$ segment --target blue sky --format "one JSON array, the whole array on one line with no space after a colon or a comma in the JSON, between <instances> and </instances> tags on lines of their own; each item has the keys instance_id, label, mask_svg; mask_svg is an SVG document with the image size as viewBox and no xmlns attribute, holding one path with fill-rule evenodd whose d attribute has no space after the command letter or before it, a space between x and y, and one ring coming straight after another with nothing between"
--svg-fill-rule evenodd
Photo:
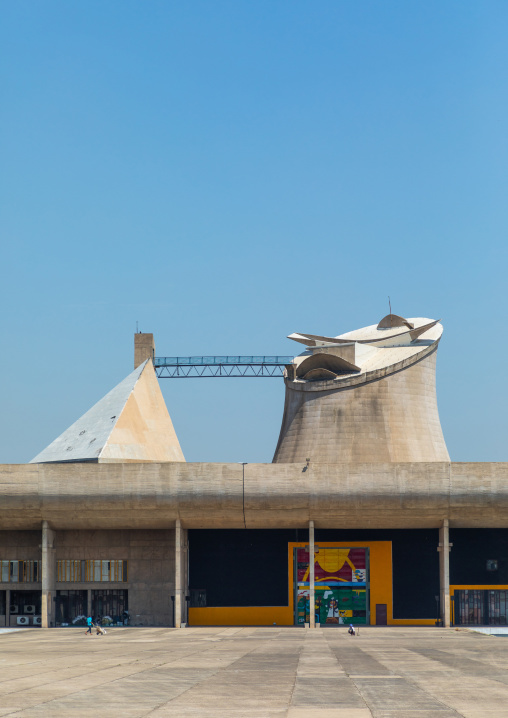
<instances>
[{"instance_id":1,"label":"blue sky","mask_svg":"<svg viewBox=\"0 0 508 718\"><path fill-rule=\"evenodd\" d=\"M387 295L399 315L443 318L445 331L438 358L438 403L451 459L458 461L508 461L506 404L508 385L503 358L508 352L506 285L508 212L508 4L494 1L286 1L51 1L0 1L0 233L2 240L2 315L0 463L28 461L132 370L134 328L155 333L157 355L298 353L298 347L284 337L294 331L335 334L377 322L387 311ZM199 461L270 461L278 438L284 395L282 380L209 380L160 382L187 460Z\"/></svg>"}]
</instances>

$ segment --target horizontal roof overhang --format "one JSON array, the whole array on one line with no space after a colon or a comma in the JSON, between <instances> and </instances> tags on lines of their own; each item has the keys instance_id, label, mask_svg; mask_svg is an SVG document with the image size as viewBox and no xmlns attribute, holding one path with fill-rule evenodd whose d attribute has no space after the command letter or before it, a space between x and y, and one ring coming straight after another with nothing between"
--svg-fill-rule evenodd
<instances>
[{"instance_id":1,"label":"horizontal roof overhang","mask_svg":"<svg viewBox=\"0 0 508 718\"><path fill-rule=\"evenodd\" d=\"M508 463L429 463L293 464L233 464L176 462L172 463L72 464L0 465L0 530L37 530L46 519L54 529L172 528L178 518L185 528L305 528L311 518L318 528L437 528L446 517L452 527L508 527Z\"/></svg>"}]
</instances>

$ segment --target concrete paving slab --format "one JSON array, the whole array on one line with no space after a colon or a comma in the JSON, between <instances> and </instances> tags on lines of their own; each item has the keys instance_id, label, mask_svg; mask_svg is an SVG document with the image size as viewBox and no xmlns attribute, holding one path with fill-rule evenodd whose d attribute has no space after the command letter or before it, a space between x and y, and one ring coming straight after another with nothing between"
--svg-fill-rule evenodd
<instances>
[{"instance_id":1,"label":"concrete paving slab","mask_svg":"<svg viewBox=\"0 0 508 718\"><path fill-rule=\"evenodd\" d=\"M421 689L402 678L387 681L386 678L376 678L357 678L353 681L366 703L372 711L389 710L405 711L414 710L439 712L448 708Z\"/></svg>"},{"instance_id":2,"label":"concrete paving slab","mask_svg":"<svg viewBox=\"0 0 508 718\"><path fill-rule=\"evenodd\" d=\"M297 628L195 628L181 630L145 628L119 629L98 640L86 638L80 629L29 630L0 634L0 717L19 718L114 718L167 718L385 718L508 718L508 642L470 632L430 628L362 628L361 638L352 639L339 629L304 630ZM220 637L216 642L205 640Z\"/></svg>"},{"instance_id":3,"label":"concrete paving slab","mask_svg":"<svg viewBox=\"0 0 508 718\"><path fill-rule=\"evenodd\" d=\"M372 714L369 709L365 708L353 709L355 708L340 708L342 707L328 709L326 708L315 708L308 706L303 708L291 707L288 711L287 718L372 718Z\"/></svg>"},{"instance_id":4,"label":"concrete paving slab","mask_svg":"<svg viewBox=\"0 0 508 718\"><path fill-rule=\"evenodd\" d=\"M206 715L206 718L287 718L287 709L251 709L246 708L241 710L224 708L220 709L216 709L199 707L198 708L180 707L173 707L169 706L160 708L149 714L150 718L202 718Z\"/></svg>"}]
</instances>

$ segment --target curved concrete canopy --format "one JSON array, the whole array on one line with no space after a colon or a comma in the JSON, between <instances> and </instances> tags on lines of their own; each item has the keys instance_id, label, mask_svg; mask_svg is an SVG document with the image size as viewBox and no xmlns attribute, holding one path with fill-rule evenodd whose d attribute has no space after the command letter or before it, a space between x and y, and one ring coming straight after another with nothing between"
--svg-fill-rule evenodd
<instances>
[{"instance_id":1,"label":"curved concrete canopy","mask_svg":"<svg viewBox=\"0 0 508 718\"><path fill-rule=\"evenodd\" d=\"M404 318L394 314L388 314L378 323L377 328L379 329L383 329L395 327L399 327L405 326L411 329L415 328Z\"/></svg>"},{"instance_id":2,"label":"curved concrete canopy","mask_svg":"<svg viewBox=\"0 0 508 718\"><path fill-rule=\"evenodd\" d=\"M314 377L317 370L324 370L334 378L340 374L360 371L360 368L343 358L333 354L316 352L311 355L306 357L302 362L298 364L297 371L297 377L309 380L309 374L312 373Z\"/></svg>"},{"instance_id":3,"label":"curved concrete canopy","mask_svg":"<svg viewBox=\"0 0 508 718\"><path fill-rule=\"evenodd\" d=\"M305 381L322 381L331 380L335 379L338 375L338 373L328 369L321 367L317 367L319 368L312 369L306 372L302 377Z\"/></svg>"},{"instance_id":4,"label":"curved concrete canopy","mask_svg":"<svg viewBox=\"0 0 508 718\"><path fill-rule=\"evenodd\" d=\"M342 340L335 337L329 337L304 333L293 333L286 337L311 348L322 344L325 345L335 345L341 343L349 343L349 340Z\"/></svg>"},{"instance_id":5,"label":"curved concrete canopy","mask_svg":"<svg viewBox=\"0 0 508 718\"><path fill-rule=\"evenodd\" d=\"M378 329L378 325L373 325L342 334L336 337L325 337L317 335L290 335L290 337L302 343L306 336L307 350L293 359L296 370L296 381L305 381L304 372L300 368L311 355L321 355L320 350L335 348L339 354L342 347L354 345L354 361L350 361L352 354L348 351L348 358L352 367L350 372L345 371L345 366L338 372L331 366L322 362L320 368L329 369L338 375L333 380L336 384L344 382L348 377L383 372L383 376L391 370L397 370L397 365L401 362L412 362L427 354L430 346L437 346L442 335L443 328L439 320L424 318L415 318L407 321L414 328L401 330L400 326L383 329ZM314 363L311 369L318 368L318 364Z\"/></svg>"}]
</instances>

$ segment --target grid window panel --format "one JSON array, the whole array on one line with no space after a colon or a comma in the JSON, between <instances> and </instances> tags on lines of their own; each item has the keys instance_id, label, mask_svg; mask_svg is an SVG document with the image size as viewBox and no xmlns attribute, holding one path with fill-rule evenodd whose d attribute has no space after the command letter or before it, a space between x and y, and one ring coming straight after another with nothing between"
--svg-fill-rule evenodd
<instances>
[{"instance_id":1,"label":"grid window panel","mask_svg":"<svg viewBox=\"0 0 508 718\"><path fill-rule=\"evenodd\" d=\"M123 560L92 560L61 560L57 561L57 580L60 582L127 582L127 561Z\"/></svg>"},{"instance_id":2,"label":"grid window panel","mask_svg":"<svg viewBox=\"0 0 508 718\"><path fill-rule=\"evenodd\" d=\"M508 591L501 589L497 590L485 589L470 589L468 590L460 590L455 592L455 622L461 625L507 625L508 619Z\"/></svg>"},{"instance_id":3,"label":"grid window panel","mask_svg":"<svg viewBox=\"0 0 508 718\"><path fill-rule=\"evenodd\" d=\"M59 560L57 563L57 580L60 582L80 582L82 579L82 562L79 560Z\"/></svg>"},{"instance_id":4,"label":"grid window panel","mask_svg":"<svg viewBox=\"0 0 508 718\"><path fill-rule=\"evenodd\" d=\"M92 591L92 614L99 620L110 619L114 622L123 621L125 617L125 612L128 611L128 591L121 589L96 589Z\"/></svg>"},{"instance_id":5,"label":"grid window panel","mask_svg":"<svg viewBox=\"0 0 508 718\"><path fill-rule=\"evenodd\" d=\"M30 583L41 581L40 561L36 560L0 560L0 581L4 583Z\"/></svg>"}]
</instances>

